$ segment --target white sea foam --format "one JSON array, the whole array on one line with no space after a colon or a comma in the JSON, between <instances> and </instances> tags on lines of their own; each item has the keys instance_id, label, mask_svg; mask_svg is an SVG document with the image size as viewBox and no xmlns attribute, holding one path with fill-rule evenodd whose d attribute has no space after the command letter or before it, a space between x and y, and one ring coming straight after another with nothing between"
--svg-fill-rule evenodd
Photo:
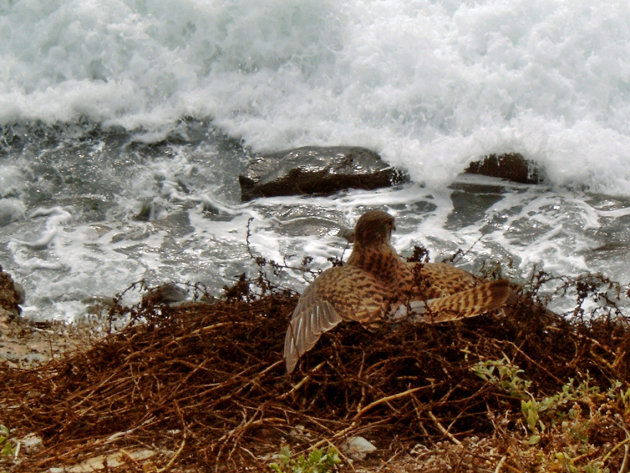
<instances>
[{"instance_id":1,"label":"white sea foam","mask_svg":"<svg viewBox=\"0 0 630 473\"><path fill-rule=\"evenodd\" d=\"M23 219L25 215L25 207L22 201L18 199L14 198L5 198L0 200L0 227L7 225L12 222L14 222Z\"/></svg>"},{"instance_id":2,"label":"white sea foam","mask_svg":"<svg viewBox=\"0 0 630 473\"><path fill-rule=\"evenodd\" d=\"M630 136L627 125L630 117L630 59L626 51L630 38L630 4L623 1L601 2L546 0L490 0L471 2L390 0L386 2L298 0L207 2L188 0L139 1L32 0L0 6L0 62L0 124L31 119L71 121L83 116L105 124L144 129L147 139L158 139L182 116L210 117L233 136L242 137L253 149L265 150L313 144L361 144L378 150L392 163L407 168L415 180L437 188L452 181L470 161L488 153L519 152L543 166L553 184L589 187L596 192L630 195Z\"/></svg>"},{"instance_id":3,"label":"white sea foam","mask_svg":"<svg viewBox=\"0 0 630 473\"><path fill-rule=\"evenodd\" d=\"M628 281L630 166L630 55L630 3L548 0L482 0L478 1L424 0L271 0L267 2L179 0L31 0L0 3L0 126L6 126L0 141L0 176L0 260L26 287L28 312L48 318L72 318L84 310L83 298L114 295L141 278L149 283L201 281L216 291L242 273L257 274L251 255L287 263L281 282L299 290L312 275L299 270L304 256L312 256L315 269L330 266L329 258L347 256L348 244L338 233L367 209L382 208L398 218L392 244L407 256L415 245L424 245L436 260L464 250L457 263L471 270L492 259L502 261L509 276L519 281L535 266L564 276L600 270L616 280ZM236 177L249 148L259 152L302 145L358 144L378 150L391 164L406 168L415 182L392 189L344 192L331 197L282 197L239 203ZM488 153L518 152L543 167L549 186L520 186L458 176L470 161ZM137 146L137 141L155 143L156 148ZM474 189L458 196L458 185Z\"/></svg>"}]
</instances>

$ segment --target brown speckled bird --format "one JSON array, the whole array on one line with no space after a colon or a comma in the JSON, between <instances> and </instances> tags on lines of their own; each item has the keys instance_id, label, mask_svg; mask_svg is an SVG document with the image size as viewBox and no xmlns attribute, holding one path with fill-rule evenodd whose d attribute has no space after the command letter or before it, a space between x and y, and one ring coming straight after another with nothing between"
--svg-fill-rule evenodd
<instances>
[{"instance_id":1,"label":"brown speckled bird","mask_svg":"<svg viewBox=\"0 0 630 473\"><path fill-rule=\"evenodd\" d=\"M410 318L415 321L436 323L476 316L500 308L509 296L509 284L505 279L487 282L480 281L468 272L443 263L408 263L400 257L390 243L391 232L395 228L393 217L382 211L371 211L362 215L356 224L353 251L345 265L327 269L311 283L300 297L289 324L285 338L284 356L288 373L292 372L301 356L313 347L323 333L330 330L343 321L357 321L369 327L388 318Z\"/></svg>"}]
</instances>

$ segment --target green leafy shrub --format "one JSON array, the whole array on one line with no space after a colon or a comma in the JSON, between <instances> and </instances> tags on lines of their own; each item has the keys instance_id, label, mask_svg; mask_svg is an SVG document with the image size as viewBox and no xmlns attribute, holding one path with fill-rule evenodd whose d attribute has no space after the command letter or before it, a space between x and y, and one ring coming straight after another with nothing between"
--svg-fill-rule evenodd
<instances>
[{"instance_id":1,"label":"green leafy shrub","mask_svg":"<svg viewBox=\"0 0 630 473\"><path fill-rule=\"evenodd\" d=\"M13 443L10 437L10 432L9 428L4 425L0 424L0 456L12 456L15 454L15 450L13 446Z\"/></svg>"},{"instance_id":2,"label":"green leafy shrub","mask_svg":"<svg viewBox=\"0 0 630 473\"><path fill-rule=\"evenodd\" d=\"M326 451L316 448L311 451L308 456L300 455L296 458L292 458L289 446L283 446L278 455L278 462L269 464L269 466L273 473L327 473L336 470L336 465L341 463L337 450L333 447L329 447Z\"/></svg>"}]
</instances>

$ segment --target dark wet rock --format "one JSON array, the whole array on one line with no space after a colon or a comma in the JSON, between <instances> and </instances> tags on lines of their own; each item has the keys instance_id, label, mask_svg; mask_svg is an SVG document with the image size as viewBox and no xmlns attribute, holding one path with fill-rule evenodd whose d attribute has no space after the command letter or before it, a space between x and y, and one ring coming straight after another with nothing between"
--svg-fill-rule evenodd
<instances>
[{"instance_id":1,"label":"dark wet rock","mask_svg":"<svg viewBox=\"0 0 630 473\"><path fill-rule=\"evenodd\" d=\"M0 309L4 309L9 314L17 316L21 311L19 305L24 302L25 295L22 286L14 282L11 276L7 273L3 271L2 266L0 266Z\"/></svg>"},{"instance_id":2,"label":"dark wet rock","mask_svg":"<svg viewBox=\"0 0 630 473\"><path fill-rule=\"evenodd\" d=\"M405 172L391 167L384 162L377 153L364 148L339 146L340 147L303 147L292 150L254 157L243 174L239 176L242 200L245 201L260 197L313 194L318 195L328 195L344 189L375 189L409 181Z\"/></svg>"},{"instance_id":3,"label":"dark wet rock","mask_svg":"<svg viewBox=\"0 0 630 473\"><path fill-rule=\"evenodd\" d=\"M480 161L472 162L465 171L469 173L501 178L520 183L531 184L541 183L543 179L542 172L535 163L527 160L521 155L517 153L512 154L494 155L488 155Z\"/></svg>"},{"instance_id":4,"label":"dark wet rock","mask_svg":"<svg viewBox=\"0 0 630 473\"><path fill-rule=\"evenodd\" d=\"M154 218L158 211L158 207L156 203L152 201L143 202L139 211L134 217L134 220L148 222Z\"/></svg>"},{"instance_id":5,"label":"dark wet rock","mask_svg":"<svg viewBox=\"0 0 630 473\"><path fill-rule=\"evenodd\" d=\"M14 281L14 287L16 298L17 305L18 304L23 304L25 301L25 291L22 285Z\"/></svg>"},{"instance_id":6,"label":"dark wet rock","mask_svg":"<svg viewBox=\"0 0 630 473\"><path fill-rule=\"evenodd\" d=\"M174 304L182 302L187 299L188 295L187 291L174 283L166 283L157 287L149 289L147 293L143 296L142 301L145 305L162 304Z\"/></svg>"}]
</instances>

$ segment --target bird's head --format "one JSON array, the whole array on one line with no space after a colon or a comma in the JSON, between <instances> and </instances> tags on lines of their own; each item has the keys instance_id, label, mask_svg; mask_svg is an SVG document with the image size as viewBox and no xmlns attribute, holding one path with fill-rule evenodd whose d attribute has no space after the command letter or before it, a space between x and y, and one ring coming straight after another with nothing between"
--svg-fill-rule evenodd
<instances>
[{"instance_id":1,"label":"bird's head","mask_svg":"<svg viewBox=\"0 0 630 473\"><path fill-rule=\"evenodd\" d=\"M390 240L391 234L395 228L394 219L391 215L381 211L370 211L363 214L359 219L355 227L354 238L354 243L363 246L378 245L383 243L388 244Z\"/></svg>"}]
</instances>

